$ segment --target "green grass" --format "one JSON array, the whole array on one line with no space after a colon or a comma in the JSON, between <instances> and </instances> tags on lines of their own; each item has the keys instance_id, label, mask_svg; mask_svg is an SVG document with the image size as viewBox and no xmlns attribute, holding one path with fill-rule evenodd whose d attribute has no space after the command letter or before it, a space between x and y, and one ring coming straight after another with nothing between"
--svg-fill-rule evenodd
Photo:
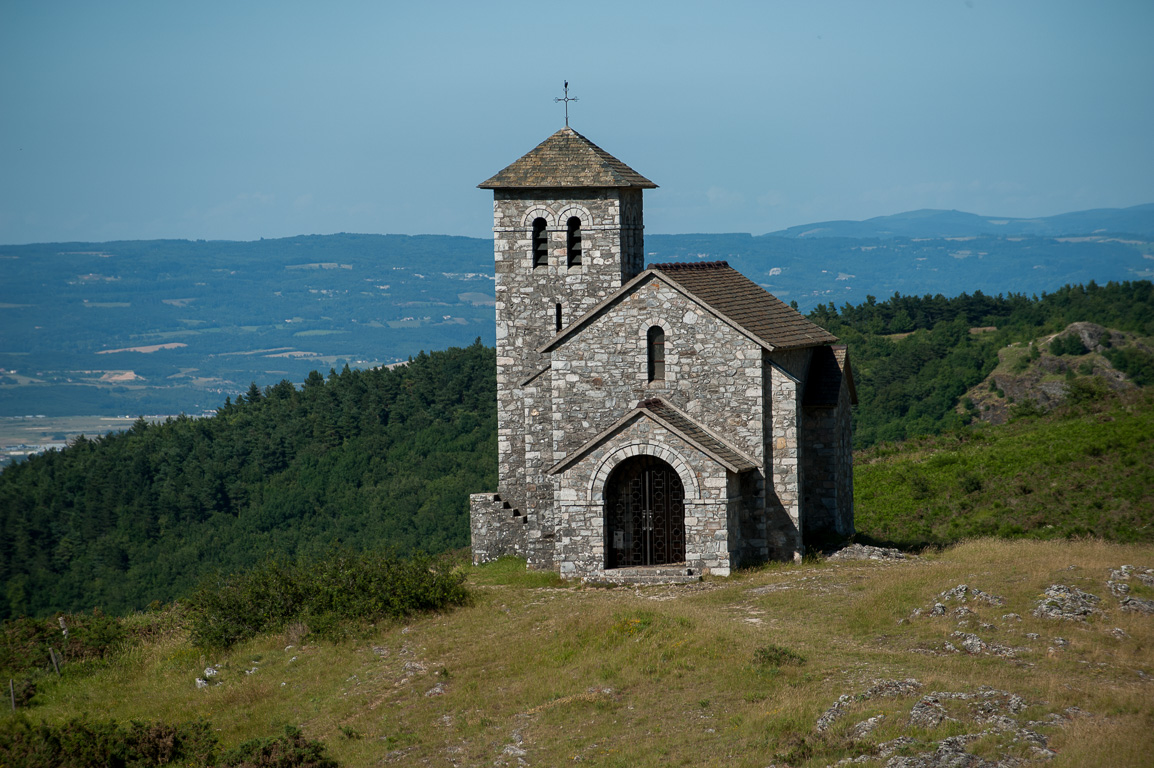
<instances>
[{"instance_id":1,"label":"green grass","mask_svg":"<svg viewBox=\"0 0 1154 768\"><path fill-rule=\"evenodd\" d=\"M1019 420L1003 427L977 426L951 434L907 442L900 446L880 445L855 455L855 518L858 531L866 537L910 547L942 544L977 536L1057 538L1096 536L1118 541L1154 542L1154 461L1154 394L1143 392L1077 407L1068 407L1044 417Z\"/></svg>"},{"instance_id":2,"label":"green grass","mask_svg":"<svg viewBox=\"0 0 1154 768\"><path fill-rule=\"evenodd\" d=\"M924 730L907 726L916 697L860 699L873 680L917 678L928 691L976 691L984 684L1022 696L1028 704L1023 723L1077 706L1090 714L1065 726L1042 729L1058 752L1052 768L1092 765L1140 766L1154 746L1154 700L1140 674L1154 674L1154 625L1148 617L1123 612L1104 589L1109 570L1124 563L1154 567L1154 547L1086 541L1007 541L986 539L963 543L931 556L895 563L814 563L779 565L686 586L633 588L534 587L505 576L524 564L508 561L466 571L478 598L468 607L379 625L343 641L318 640L297 628L253 638L222 652L192 647L187 631L176 626L105 661L65 667L63 677L44 676L30 717L60 724L76 716L174 723L208 719L223 750L297 726L344 766L395 764L466 765L517 764L505 749L522 750L531 765L666 766L826 766L904 734L930 741L987 728L952 710L962 721ZM972 602L966 630L1019 649L1018 659L936 653L958 628L957 618L908 617L960 582L1006 598L1003 607ZM1059 624L1029 614L1043 588L1060 580L1102 596L1103 615L1085 624ZM822 735L815 732L816 719L845 693L852 699L846 716ZM998 736L988 736L969 748L990 758L1021 748ZM879 713L886 716L875 732L855 741L852 726ZM212 686L198 690L193 682L209 664L220 665ZM1057 634L1069 640L1068 647L1050 652Z\"/></svg>"}]
</instances>

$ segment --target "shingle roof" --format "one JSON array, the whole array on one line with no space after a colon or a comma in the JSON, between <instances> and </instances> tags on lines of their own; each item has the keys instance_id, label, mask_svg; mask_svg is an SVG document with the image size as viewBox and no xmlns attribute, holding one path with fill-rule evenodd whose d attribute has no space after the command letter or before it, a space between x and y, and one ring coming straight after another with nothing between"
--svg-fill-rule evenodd
<instances>
[{"instance_id":1,"label":"shingle roof","mask_svg":"<svg viewBox=\"0 0 1154 768\"><path fill-rule=\"evenodd\" d=\"M757 285L723 261L712 262L652 264L649 269L658 270L667 278L735 324L774 348L789 349L829 344L838 341L836 337L807 319L797 311Z\"/></svg>"},{"instance_id":2,"label":"shingle roof","mask_svg":"<svg viewBox=\"0 0 1154 768\"><path fill-rule=\"evenodd\" d=\"M651 398L638 403L638 408L643 408L663 418L670 426L679 431L692 442L696 442L706 449L735 467L741 472L757 466L726 443L711 434L685 414L671 406L659 398Z\"/></svg>"},{"instance_id":3,"label":"shingle roof","mask_svg":"<svg viewBox=\"0 0 1154 768\"><path fill-rule=\"evenodd\" d=\"M569 127L565 127L552 135L531 151L489 179L478 185L481 189L523 188L656 188L656 185Z\"/></svg>"},{"instance_id":4,"label":"shingle roof","mask_svg":"<svg viewBox=\"0 0 1154 768\"><path fill-rule=\"evenodd\" d=\"M619 419L612 425L573 450L546 471L551 475L563 472L639 418L647 418L664 426L731 471L742 472L757 468L759 464L699 424L686 414L659 398L642 401L633 409Z\"/></svg>"}]
</instances>

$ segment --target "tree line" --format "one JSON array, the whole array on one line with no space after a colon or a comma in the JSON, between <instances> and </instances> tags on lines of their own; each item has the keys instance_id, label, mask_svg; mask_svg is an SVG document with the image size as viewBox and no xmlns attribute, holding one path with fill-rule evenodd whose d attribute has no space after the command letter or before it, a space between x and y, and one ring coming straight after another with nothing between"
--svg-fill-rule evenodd
<instances>
[{"instance_id":1,"label":"tree line","mask_svg":"<svg viewBox=\"0 0 1154 768\"><path fill-rule=\"evenodd\" d=\"M225 402L211 418L178 417L156 425L139 420L128 430L93 439L81 437L64 450L47 452L0 471L0 618L100 607L117 613L186 595L209 573L238 571L270 556L318 558L334 546L436 553L468 544L468 493L496 486L495 357L479 340L471 346L415 356L407 365L385 369L331 371L327 378L314 371L299 389L286 380L263 389L253 384L246 394Z\"/></svg>"},{"instance_id":2,"label":"tree line","mask_svg":"<svg viewBox=\"0 0 1154 768\"><path fill-rule=\"evenodd\" d=\"M227 400L211 418L178 417L156 425L140 420L128 430L95 439L79 438L65 450L51 451L8 467L0 475L0 618L100 608L113 614L188 595L208 574L241 571L269 558L318 558L335 547L436 553L468 545L468 493L496 488L496 396L494 351L477 341L472 346L419 355L399 368L312 372L299 388L286 380ZM956 409L961 396L995 368L998 349L1085 320L1145 336L1154 336L1154 285L1147 281L1070 286L1040 297L1018 295L900 296L853 305L817 307L809 316L849 344L860 403L855 413L855 448L963 427L971 416ZM1133 349L1123 364L1144 375L1154 370L1154 358Z\"/></svg>"}]
</instances>

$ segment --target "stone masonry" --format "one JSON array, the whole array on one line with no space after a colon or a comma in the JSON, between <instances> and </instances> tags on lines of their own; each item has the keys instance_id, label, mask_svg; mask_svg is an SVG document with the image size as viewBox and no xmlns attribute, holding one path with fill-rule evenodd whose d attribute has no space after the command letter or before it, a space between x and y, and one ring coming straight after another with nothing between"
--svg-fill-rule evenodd
<instances>
[{"instance_id":1,"label":"stone masonry","mask_svg":"<svg viewBox=\"0 0 1154 768\"><path fill-rule=\"evenodd\" d=\"M847 355L831 352L834 338L723 263L644 266L642 190L656 186L567 127L481 186L494 191L497 354L499 488L470 498L474 561L483 562L509 553L527 558L531 567L556 569L565 577L615 580L606 570L611 542L631 541L645 564L683 567L687 575L726 574L741 564L802 556L805 537L820 531L845 536L853 532L849 416L853 395ZM639 474L643 457L651 466L672 468L681 482L682 497L668 499L648 487L650 474ZM615 492L635 511L616 520L628 530L607 529L606 488L627 478L642 485ZM662 548L652 549L654 521L684 540L684 562L665 562Z\"/></svg>"}]
</instances>

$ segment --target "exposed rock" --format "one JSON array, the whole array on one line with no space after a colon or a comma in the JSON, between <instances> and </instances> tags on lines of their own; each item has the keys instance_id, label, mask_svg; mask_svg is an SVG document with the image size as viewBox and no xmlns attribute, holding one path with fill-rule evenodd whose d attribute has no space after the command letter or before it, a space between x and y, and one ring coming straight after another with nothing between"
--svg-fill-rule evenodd
<instances>
[{"instance_id":1,"label":"exposed rock","mask_svg":"<svg viewBox=\"0 0 1154 768\"><path fill-rule=\"evenodd\" d=\"M1097 606L1100 598L1078 588L1060 584L1053 584L1046 588L1042 598L1038 602L1033 612L1034 617L1044 618L1083 621L1088 616L1099 612Z\"/></svg>"},{"instance_id":2,"label":"exposed rock","mask_svg":"<svg viewBox=\"0 0 1154 768\"><path fill-rule=\"evenodd\" d=\"M979 654L987 649L987 645L977 636L973 634L961 632L954 632L952 636L960 638L960 643L963 649L972 654Z\"/></svg>"},{"instance_id":3,"label":"exposed rock","mask_svg":"<svg viewBox=\"0 0 1154 768\"><path fill-rule=\"evenodd\" d=\"M969 653L975 655L984 653L1005 658L1015 658L1020 649L1013 648L995 643L987 643L974 634L959 631L955 631L952 636L958 638L963 649Z\"/></svg>"},{"instance_id":4,"label":"exposed rock","mask_svg":"<svg viewBox=\"0 0 1154 768\"><path fill-rule=\"evenodd\" d=\"M917 740L906 736L901 736L883 743L878 746L878 755L883 758L891 756L895 752L907 747L917 744Z\"/></svg>"},{"instance_id":5,"label":"exposed rock","mask_svg":"<svg viewBox=\"0 0 1154 768\"><path fill-rule=\"evenodd\" d=\"M1110 572L1110 579L1115 580L1128 580L1133 572L1133 566L1128 565L1124 565L1116 569L1112 569Z\"/></svg>"},{"instance_id":6,"label":"exposed rock","mask_svg":"<svg viewBox=\"0 0 1154 768\"><path fill-rule=\"evenodd\" d=\"M895 548L885 548L854 543L830 555L827 559L834 561L867 560L900 560L907 559L907 555Z\"/></svg>"},{"instance_id":7,"label":"exposed rock","mask_svg":"<svg viewBox=\"0 0 1154 768\"><path fill-rule=\"evenodd\" d=\"M878 697L884 698L888 697L909 696L921 689L922 684L914 678L908 678L904 680L878 680L863 694L863 698L868 699Z\"/></svg>"},{"instance_id":8,"label":"exposed rock","mask_svg":"<svg viewBox=\"0 0 1154 768\"><path fill-rule=\"evenodd\" d=\"M966 744L975 739L977 735L964 735L947 738L938 743L936 751L924 753L913 757L894 757L885 764L886 768L999 768L999 764L991 762L965 751Z\"/></svg>"},{"instance_id":9,"label":"exposed rock","mask_svg":"<svg viewBox=\"0 0 1154 768\"><path fill-rule=\"evenodd\" d=\"M1111 634L1118 639L1125 639L1131 636L1121 628L1116 627L1111 630Z\"/></svg>"},{"instance_id":10,"label":"exposed rock","mask_svg":"<svg viewBox=\"0 0 1154 768\"><path fill-rule=\"evenodd\" d=\"M913 727L932 728L947 720L955 720L950 718L937 697L932 694L922 698L912 708L909 719L909 725Z\"/></svg>"},{"instance_id":11,"label":"exposed rock","mask_svg":"<svg viewBox=\"0 0 1154 768\"><path fill-rule=\"evenodd\" d=\"M1130 597L1121 599L1120 604L1123 611L1140 613L1149 615L1154 613L1154 601L1145 599Z\"/></svg>"},{"instance_id":12,"label":"exposed rock","mask_svg":"<svg viewBox=\"0 0 1154 768\"><path fill-rule=\"evenodd\" d=\"M864 738L870 733L885 719L885 715L881 714L860 722L853 727L850 734L851 738L856 741Z\"/></svg>"},{"instance_id":13,"label":"exposed rock","mask_svg":"<svg viewBox=\"0 0 1154 768\"><path fill-rule=\"evenodd\" d=\"M869 689L855 697L843 695L824 713L817 720L815 728L819 733L823 732L844 715L849 706L857 701L866 700L877 697L881 698L911 695L921 688L921 683L912 678L904 680L876 680Z\"/></svg>"},{"instance_id":14,"label":"exposed rock","mask_svg":"<svg viewBox=\"0 0 1154 768\"><path fill-rule=\"evenodd\" d=\"M1107 582L1108 589L1114 597L1124 598L1130 591L1130 586L1126 582L1111 580Z\"/></svg>"},{"instance_id":15,"label":"exposed rock","mask_svg":"<svg viewBox=\"0 0 1154 768\"><path fill-rule=\"evenodd\" d=\"M953 599L965 602L969 587L965 584L961 584L953 588L944 591L940 593L940 597L944 598L943 602Z\"/></svg>"}]
</instances>

